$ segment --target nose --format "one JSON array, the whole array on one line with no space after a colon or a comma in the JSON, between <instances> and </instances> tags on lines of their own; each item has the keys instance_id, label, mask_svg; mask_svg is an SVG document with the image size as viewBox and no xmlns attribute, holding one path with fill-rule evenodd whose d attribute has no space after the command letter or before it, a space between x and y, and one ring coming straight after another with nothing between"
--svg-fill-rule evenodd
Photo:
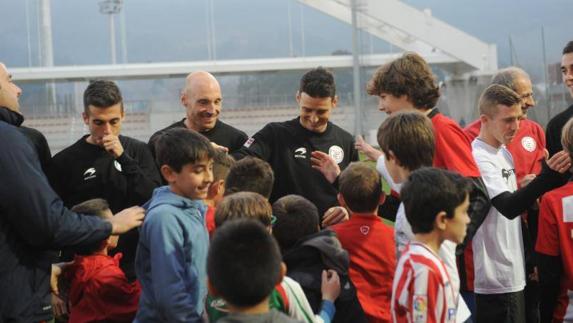
<instances>
[{"instance_id":1,"label":"nose","mask_svg":"<svg viewBox=\"0 0 573 323\"><path fill-rule=\"evenodd\" d=\"M309 119L311 122L312 123L317 123L319 119L317 115L315 114L311 114L309 118Z\"/></svg>"},{"instance_id":2,"label":"nose","mask_svg":"<svg viewBox=\"0 0 573 323\"><path fill-rule=\"evenodd\" d=\"M214 178L213 173L213 169L212 171L211 169L207 171L207 175L204 179L204 180L206 183L210 183L213 182Z\"/></svg>"},{"instance_id":3,"label":"nose","mask_svg":"<svg viewBox=\"0 0 573 323\"><path fill-rule=\"evenodd\" d=\"M112 128L110 123L108 122L106 122L103 127L104 127L103 129L104 135L108 135L112 133Z\"/></svg>"},{"instance_id":4,"label":"nose","mask_svg":"<svg viewBox=\"0 0 573 323\"><path fill-rule=\"evenodd\" d=\"M14 85L16 89L17 93L17 97L20 97L22 93L22 92L21 88L16 85Z\"/></svg>"},{"instance_id":5,"label":"nose","mask_svg":"<svg viewBox=\"0 0 573 323\"><path fill-rule=\"evenodd\" d=\"M378 109L383 112L385 112L385 109L383 104L383 100L380 98L378 98Z\"/></svg>"}]
</instances>

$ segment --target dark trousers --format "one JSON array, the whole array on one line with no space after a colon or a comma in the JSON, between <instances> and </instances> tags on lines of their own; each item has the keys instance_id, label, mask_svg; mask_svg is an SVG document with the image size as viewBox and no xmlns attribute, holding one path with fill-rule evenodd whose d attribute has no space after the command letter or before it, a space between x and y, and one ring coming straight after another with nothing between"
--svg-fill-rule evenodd
<instances>
[{"instance_id":1,"label":"dark trousers","mask_svg":"<svg viewBox=\"0 0 573 323\"><path fill-rule=\"evenodd\" d=\"M477 323L522 323L526 322L525 299L523 290L518 292L499 294L475 294L476 308L475 318Z\"/></svg>"}]
</instances>

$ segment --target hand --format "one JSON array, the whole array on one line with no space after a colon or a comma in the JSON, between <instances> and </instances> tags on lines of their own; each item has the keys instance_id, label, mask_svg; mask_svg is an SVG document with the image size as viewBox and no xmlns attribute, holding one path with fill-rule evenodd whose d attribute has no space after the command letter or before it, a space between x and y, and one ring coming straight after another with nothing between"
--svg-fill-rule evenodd
<instances>
[{"instance_id":1,"label":"hand","mask_svg":"<svg viewBox=\"0 0 573 323\"><path fill-rule=\"evenodd\" d=\"M365 142L362 136L358 135L357 137L356 135L355 147L357 150L365 154L368 158L369 159L373 161L377 161L378 159L383 153Z\"/></svg>"},{"instance_id":2,"label":"hand","mask_svg":"<svg viewBox=\"0 0 573 323\"><path fill-rule=\"evenodd\" d=\"M340 173L341 172L340 168L334 159L327 154L323 152L319 151L313 151L311 154L311 160L312 168L319 170L325 177L330 183L335 183L334 182Z\"/></svg>"},{"instance_id":3,"label":"hand","mask_svg":"<svg viewBox=\"0 0 573 323\"><path fill-rule=\"evenodd\" d=\"M51 292L54 294L59 295L58 282L59 276L61 275L62 271L62 267L58 264L52 264L51 267L52 267L51 272L50 282Z\"/></svg>"},{"instance_id":4,"label":"hand","mask_svg":"<svg viewBox=\"0 0 573 323\"><path fill-rule=\"evenodd\" d=\"M134 228L141 226L145 215L145 210L139 206L135 206L130 208L125 209L118 213L110 219L108 220L112 225L112 234L122 234L127 232Z\"/></svg>"},{"instance_id":5,"label":"hand","mask_svg":"<svg viewBox=\"0 0 573 323\"><path fill-rule=\"evenodd\" d=\"M529 183L535 179L537 175L535 174L527 174L521 179L519 183L519 187L524 187L528 185Z\"/></svg>"},{"instance_id":6,"label":"hand","mask_svg":"<svg viewBox=\"0 0 573 323\"><path fill-rule=\"evenodd\" d=\"M550 158L547 160L547 164L549 167L551 169L562 174L569 170L571 167L571 159L569 153L568 153L563 150L555 154Z\"/></svg>"},{"instance_id":7,"label":"hand","mask_svg":"<svg viewBox=\"0 0 573 323\"><path fill-rule=\"evenodd\" d=\"M334 302L338 297L340 293L340 289L341 289L339 277L336 271L330 269L322 271L322 276L321 291L323 300L328 300Z\"/></svg>"},{"instance_id":8,"label":"hand","mask_svg":"<svg viewBox=\"0 0 573 323\"><path fill-rule=\"evenodd\" d=\"M348 212L345 208L338 206L334 207L332 207L327 210L324 214L324 216L322 222L322 227L326 227L332 225L342 222L346 221L350 218Z\"/></svg>"},{"instance_id":9,"label":"hand","mask_svg":"<svg viewBox=\"0 0 573 323\"><path fill-rule=\"evenodd\" d=\"M212 147L217 151L222 152L228 153L229 151L229 149L227 147L219 145L213 142L211 142Z\"/></svg>"},{"instance_id":10,"label":"hand","mask_svg":"<svg viewBox=\"0 0 573 323\"><path fill-rule=\"evenodd\" d=\"M124 150L119 139L119 137L112 134L108 135L107 135L102 138L102 144L103 148L115 158L117 159L118 158L123 154Z\"/></svg>"},{"instance_id":11,"label":"hand","mask_svg":"<svg viewBox=\"0 0 573 323\"><path fill-rule=\"evenodd\" d=\"M67 306L65 301L57 295L53 293L51 295L51 302L54 316L57 318L68 314Z\"/></svg>"},{"instance_id":12,"label":"hand","mask_svg":"<svg viewBox=\"0 0 573 323\"><path fill-rule=\"evenodd\" d=\"M529 280L537 282L539 282L539 278L538 269L537 267L534 267L532 273L528 275Z\"/></svg>"}]
</instances>

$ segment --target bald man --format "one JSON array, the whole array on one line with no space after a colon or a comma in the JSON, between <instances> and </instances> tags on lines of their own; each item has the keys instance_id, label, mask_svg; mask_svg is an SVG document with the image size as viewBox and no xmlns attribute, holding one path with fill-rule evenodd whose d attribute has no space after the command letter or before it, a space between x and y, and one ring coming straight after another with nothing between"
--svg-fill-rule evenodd
<instances>
[{"instance_id":1,"label":"bald man","mask_svg":"<svg viewBox=\"0 0 573 323\"><path fill-rule=\"evenodd\" d=\"M177 127L183 127L194 130L200 133L216 144L228 148L229 152L233 152L241 148L244 143L248 138L245 133L219 120L219 116L222 106L222 97L219 83L213 75L204 71L199 71L189 74L186 78L185 87L182 92L180 99L182 104L186 110L186 117L180 121L173 124L164 129L158 131L152 135L149 142L150 149L154 152L154 144L159 134L167 129Z\"/></svg>"}]
</instances>

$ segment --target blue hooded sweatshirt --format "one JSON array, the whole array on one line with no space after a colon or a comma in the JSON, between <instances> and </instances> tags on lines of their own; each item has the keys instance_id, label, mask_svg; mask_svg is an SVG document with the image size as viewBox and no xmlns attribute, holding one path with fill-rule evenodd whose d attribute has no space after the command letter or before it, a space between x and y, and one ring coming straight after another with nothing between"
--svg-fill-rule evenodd
<instances>
[{"instance_id":1,"label":"blue hooded sweatshirt","mask_svg":"<svg viewBox=\"0 0 573 323\"><path fill-rule=\"evenodd\" d=\"M142 288L138 311L134 322L201 322L201 317L207 292L206 281L206 264L209 240L205 222L205 215L207 208L202 200L192 200L173 193L167 185L154 190L152 198L148 203L146 217L141 228L136 260L136 272Z\"/></svg>"}]
</instances>

